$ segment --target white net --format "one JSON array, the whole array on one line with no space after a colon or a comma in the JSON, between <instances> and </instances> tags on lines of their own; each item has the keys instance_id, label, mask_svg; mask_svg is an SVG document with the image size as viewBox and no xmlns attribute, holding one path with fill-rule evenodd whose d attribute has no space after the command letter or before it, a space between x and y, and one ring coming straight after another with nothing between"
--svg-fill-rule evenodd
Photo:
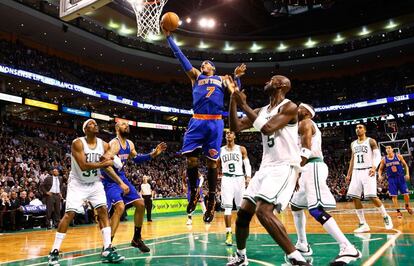
<instances>
[{"instance_id":1,"label":"white net","mask_svg":"<svg viewBox=\"0 0 414 266\"><path fill-rule=\"evenodd\" d=\"M160 18L162 10L164 6L168 0L128 0L132 7L136 15L137 25L137 36L146 39L147 37L160 34Z\"/></svg>"}]
</instances>

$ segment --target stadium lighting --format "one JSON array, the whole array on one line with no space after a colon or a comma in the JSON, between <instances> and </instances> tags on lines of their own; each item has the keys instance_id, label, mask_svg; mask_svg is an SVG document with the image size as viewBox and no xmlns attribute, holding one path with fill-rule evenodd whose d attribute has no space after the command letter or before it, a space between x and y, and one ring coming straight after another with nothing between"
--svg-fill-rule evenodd
<instances>
[{"instance_id":1,"label":"stadium lighting","mask_svg":"<svg viewBox=\"0 0 414 266\"><path fill-rule=\"evenodd\" d=\"M390 29L394 28L398 26L398 24L397 24L391 19L390 18L389 22L385 27L385 29Z\"/></svg>"},{"instance_id":2,"label":"stadium lighting","mask_svg":"<svg viewBox=\"0 0 414 266\"><path fill-rule=\"evenodd\" d=\"M214 19L209 19L207 22L207 27L209 28L213 28L214 27L216 23Z\"/></svg>"},{"instance_id":3,"label":"stadium lighting","mask_svg":"<svg viewBox=\"0 0 414 266\"><path fill-rule=\"evenodd\" d=\"M133 33L134 31L134 30L125 26L125 24L122 24L119 30L119 33L125 35L129 35Z\"/></svg>"},{"instance_id":4,"label":"stadium lighting","mask_svg":"<svg viewBox=\"0 0 414 266\"><path fill-rule=\"evenodd\" d=\"M184 43L183 41L179 41L175 38L174 37L174 42L175 42L177 46L181 46L185 44Z\"/></svg>"},{"instance_id":5,"label":"stadium lighting","mask_svg":"<svg viewBox=\"0 0 414 266\"><path fill-rule=\"evenodd\" d=\"M256 42L254 42L250 48L251 51L255 52L261 50L263 47L256 44Z\"/></svg>"},{"instance_id":6,"label":"stadium lighting","mask_svg":"<svg viewBox=\"0 0 414 266\"><path fill-rule=\"evenodd\" d=\"M314 47L315 46L317 42L313 40L310 38L308 38L308 40L305 44L306 47Z\"/></svg>"},{"instance_id":7,"label":"stadium lighting","mask_svg":"<svg viewBox=\"0 0 414 266\"><path fill-rule=\"evenodd\" d=\"M201 18L199 21L199 26L203 28L210 28L208 29L214 28L214 27L216 23L214 19L210 18L206 19L208 18Z\"/></svg>"},{"instance_id":8,"label":"stadium lighting","mask_svg":"<svg viewBox=\"0 0 414 266\"><path fill-rule=\"evenodd\" d=\"M108 28L109 27L113 29L118 29L120 26L121 25L117 23L112 20L110 20L108 24Z\"/></svg>"},{"instance_id":9,"label":"stadium lighting","mask_svg":"<svg viewBox=\"0 0 414 266\"><path fill-rule=\"evenodd\" d=\"M205 43L201 40L200 41L200 42L198 46L199 49L206 49L210 47L211 46Z\"/></svg>"},{"instance_id":10,"label":"stadium lighting","mask_svg":"<svg viewBox=\"0 0 414 266\"><path fill-rule=\"evenodd\" d=\"M186 23L191 23L192 19L189 17L186 18Z\"/></svg>"},{"instance_id":11,"label":"stadium lighting","mask_svg":"<svg viewBox=\"0 0 414 266\"><path fill-rule=\"evenodd\" d=\"M369 34L371 31L369 31L365 26L363 27L362 28L361 32L358 33L360 34L357 34L361 36Z\"/></svg>"},{"instance_id":12,"label":"stadium lighting","mask_svg":"<svg viewBox=\"0 0 414 266\"><path fill-rule=\"evenodd\" d=\"M225 42L225 47L222 49L225 51L232 51L236 48L232 46L228 43L230 42Z\"/></svg>"},{"instance_id":13,"label":"stadium lighting","mask_svg":"<svg viewBox=\"0 0 414 266\"><path fill-rule=\"evenodd\" d=\"M147 36L147 40L152 41L158 41L162 39L164 37L160 34L151 33Z\"/></svg>"},{"instance_id":14,"label":"stadium lighting","mask_svg":"<svg viewBox=\"0 0 414 266\"><path fill-rule=\"evenodd\" d=\"M287 49L289 47L285 45L281 42L279 46L278 45L277 50L282 51Z\"/></svg>"},{"instance_id":15,"label":"stadium lighting","mask_svg":"<svg viewBox=\"0 0 414 266\"><path fill-rule=\"evenodd\" d=\"M207 25L207 19L205 18L201 18L198 23L200 27L205 28Z\"/></svg>"},{"instance_id":16,"label":"stadium lighting","mask_svg":"<svg viewBox=\"0 0 414 266\"><path fill-rule=\"evenodd\" d=\"M334 42L342 42L345 38L342 36L341 35L339 32L336 36L336 39L335 37Z\"/></svg>"},{"instance_id":17,"label":"stadium lighting","mask_svg":"<svg viewBox=\"0 0 414 266\"><path fill-rule=\"evenodd\" d=\"M179 26L181 26L183 22L181 21L183 20L179 20L179 24L178 22Z\"/></svg>"}]
</instances>

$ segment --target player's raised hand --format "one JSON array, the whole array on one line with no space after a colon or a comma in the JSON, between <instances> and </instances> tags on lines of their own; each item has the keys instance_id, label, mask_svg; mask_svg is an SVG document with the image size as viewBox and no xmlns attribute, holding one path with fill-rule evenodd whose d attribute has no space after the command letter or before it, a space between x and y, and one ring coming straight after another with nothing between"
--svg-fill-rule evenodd
<instances>
[{"instance_id":1,"label":"player's raised hand","mask_svg":"<svg viewBox=\"0 0 414 266\"><path fill-rule=\"evenodd\" d=\"M245 93L243 92L246 90L238 91L240 90L235 90L231 96L236 102L238 106L242 106L247 104L247 97Z\"/></svg>"},{"instance_id":2,"label":"player's raised hand","mask_svg":"<svg viewBox=\"0 0 414 266\"><path fill-rule=\"evenodd\" d=\"M161 21L160 23L160 27L162 31L165 36L170 36L171 34L171 32L167 30L163 27L163 23Z\"/></svg>"},{"instance_id":3,"label":"player's raised hand","mask_svg":"<svg viewBox=\"0 0 414 266\"><path fill-rule=\"evenodd\" d=\"M231 94L235 93L233 92L240 89L238 87L237 85L234 81L232 77L228 75L224 75L226 76L223 76L223 81L224 85L228 88Z\"/></svg>"},{"instance_id":4,"label":"player's raised hand","mask_svg":"<svg viewBox=\"0 0 414 266\"><path fill-rule=\"evenodd\" d=\"M244 75L247 68L245 64L243 62L242 64L236 67L234 71L234 76L239 78L240 77Z\"/></svg>"},{"instance_id":5,"label":"player's raised hand","mask_svg":"<svg viewBox=\"0 0 414 266\"><path fill-rule=\"evenodd\" d=\"M153 158L159 155L166 150L167 146L168 145L164 142L162 142L158 144L156 148L155 148L151 154L152 159Z\"/></svg>"}]
</instances>

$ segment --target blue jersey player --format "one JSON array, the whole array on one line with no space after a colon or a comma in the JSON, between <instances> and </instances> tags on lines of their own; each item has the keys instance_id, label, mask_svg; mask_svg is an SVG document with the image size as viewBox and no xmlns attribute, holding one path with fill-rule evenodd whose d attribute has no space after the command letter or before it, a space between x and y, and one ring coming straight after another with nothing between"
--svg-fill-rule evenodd
<instances>
[{"instance_id":1,"label":"blue jersey player","mask_svg":"<svg viewBox=\"0 0 414 266\"><path fill-rule=\"evenodd\" d=\"M398 199L398 192L404 195L405 207L409 214L414 214L409 204L410 199L409 195L409 191L406 182L410 180L409 171L408 166L403 157L399 154L394 154L393 147L388 145L386 148L386 156L382 159L379 168L378 173L380 180L382 177L382 173L385 168L389 186L389 192L392 198L392 200L397 211L397 217L402 219L402 215L399 208Z\"/></svg>"},{"instance_id":2,"label":"blue jersey player","mask_svg":"<svg viewBox=\"0 0 414 266\"><path fill-rule=\"evenodd\" d=\"M117 137L111 140L110 143L111 152L114 157L114 167L116 172L122 180L125 185L129 187L129 191L124 189L110 178L108 177L106 173L102 173L104 177L103 182L107 199L108 210L114 209L110 221L111 221L112 237L113 238L119 225L120 219L125 209L125 205L131 204L135 207L134 222L135 226L134 235L130 245L137 248L144 252L148 252L151 250L143 243L141 236L141 230L143 222L145 209L144 202L135 188L126 177L124 169L127 160L130 159L137 164L142 163L156 157L164 151L167 147L165 143L160 143L150 154L138 155L133 142L127 138L130 132L128 123L125 121L120 121L115 126ZM128 193L123 192L128 191Z\"/></svg>"},{"instance_id":3,"label":"blue jersey player","mask_svg":"<svg viewBox=\"0 0 414 266\"><path fill-rule=\"evenodd\" d=\"M200 70L194 68L176 44L168 31L161 26L164 33L167 37L167 41L175 56L179 61L192 83L193 105L194 114L189 123L188 128L183 141L183 146L181 152L187 156L187 174L191 191L190 200L187 207L187 213L189 214L193 212L199 199L198 188L196 184L198 177L199 158L200 152L207 158L207 166L208 170L207 175L209 193L207 203L207 209L204 215L203 220L208 223L212 221L214 217L215 201L215 196L217 184L217 162L222 141L224 125L222 118L222 114L224 107L224 95L225 91L222 76L215 75L216 68L213 62L207 60L202 63ZM246 70L246 66L242 64L235 69L234 73L236 82L240 85L240 78Z\"/></svg>"}]
</instances>

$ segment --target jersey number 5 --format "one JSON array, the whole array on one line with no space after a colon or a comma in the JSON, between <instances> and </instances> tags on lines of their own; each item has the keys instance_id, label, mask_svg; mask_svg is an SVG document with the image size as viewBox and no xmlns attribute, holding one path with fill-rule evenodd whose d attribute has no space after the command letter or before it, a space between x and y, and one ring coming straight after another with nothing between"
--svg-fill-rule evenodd
<instances>
[{"instance_id":1,"label":"jersey number 5","mask_svg":"<svg viewBox=\"0 0 414 266\"><path fill-rule=\"evenodd\" d=\"M274 136L269 136L268 134L267 139L267 143L269 148L273 147L275 144Z\"/></svg>"},{"instance_id":2,"label":"jersey number 5","mask_svg":"<svg viewBox=\"0 0 414 266\"><path fill-rule=\"evenodd\" d=\"M208 92L206 96L206 98L209 98L214 92L216 88L217 87L212 86L211 87L207 87Z\"/></svg>"}]
</instances>

